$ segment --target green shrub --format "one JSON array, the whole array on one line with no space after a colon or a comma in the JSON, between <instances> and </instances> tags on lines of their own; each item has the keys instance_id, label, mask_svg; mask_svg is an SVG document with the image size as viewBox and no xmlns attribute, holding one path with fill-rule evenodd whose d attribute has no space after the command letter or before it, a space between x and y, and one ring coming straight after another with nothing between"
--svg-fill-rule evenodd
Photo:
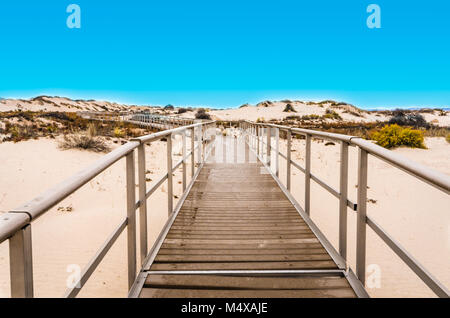
<instances>
[{"instance_id":1,"label":"green shrub","mask_svg":"<svg viewBox=\"0 0 450 318\"><path fill-rule=\"evenodd\" d=\"M284 112L296 112L296 111L293 106L293 105L289 103L287 104L286 105L283 111Z\"/></svg>"},{"instance_id":2,"label":"green shrub","mask_svg":"<svg viewBox=\"0 0 450 318\"><path fill-rule=\"evenodd\" d=\"M320 116L315 114L312 114L308 115L304 115L302 116L302 120L313 120L320 119Z\"/></svg>"},{"instance_id":3,"label":"green shrub","mask_svg":"<svg viewBox=\"0 0 450 318\"><path fill-rule=\"evenodd\" d=\"M118 127L116 127L113 132L115 137L117 138L121 138L125 137L125 133L126 134L124 130Z\"/></svg>"},{"instance_id":4,"label":"green shrub","mask_svg":"<svg viewBox=\"0 0 450 318\"><path fill-rule=\"evenodd\" d=\"M207 114L205 109L201 108L200 108L195 115L195 116L196 119L200 119L211 120L211 116L208 114Z\"/></svg>"},{"instance_id":5,"label":"green shrub","mask_svg":"<svg viewBox=\"0 0 450 318\"><path fill-rule=\"evenodd\" d=\"M333 110L329 109L327 109L325 115L323 115L323 118L327 119L331 119L342 120L342 118L338 113Z\"/></svg>"},{"instance_id":6,"label":"green shrub","mask_svg":"<svg viewBox=\"0 0 450 318\"><path fill-rule=\"evenodd\" d=\"M377 141L377 144L385 148L392 148L400 146L405 146L415 148L425 148L423 132L419 130L415 130L410 128L405 128L400 126L396 124L384 126L381 130L375 132L371 134L371 139Z\"/></svg>"}]
</instances>

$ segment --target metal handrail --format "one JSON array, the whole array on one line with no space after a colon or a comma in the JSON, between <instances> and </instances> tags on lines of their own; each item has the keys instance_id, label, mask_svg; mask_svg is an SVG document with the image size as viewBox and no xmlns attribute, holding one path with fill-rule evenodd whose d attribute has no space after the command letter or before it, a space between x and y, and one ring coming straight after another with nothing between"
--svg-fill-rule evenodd
<instances>
[{"instance_id":1,"label":"metal handrail","mask_svg":"<svg viewBox=\"0 0 450 318\"><path fill-rule=\"evenodd\" d=\"M265 147L267 166L271 167L271 155L273 150L271 143L271 130L275 128L275 144L276 154L275 167L276 175L278 179L278 157L286 158L286 188L289 194L291 186L291 164L305 174L305 205L303 210L309 217L310 187L310 180L312 180L339 199L339 254L345 260L347 256L347 206L357 211L357 226L356 271L358 279L364 284L366 272L366 227L369 226L387 245L395 254L399 256L412 271L439 297L450 297L450 291L430 273L411 255L383 229L367 215L367 184L368 154L374 156L398 168L450 195L450 177L444 174L408 159L402 156L392 152L359 137L318 131L264 123L257 123L249 121L242 121L239 126L252 138L249 143L255 148L257 156L263 157ZM341 142L340 186L338 191L311 173L311 137ZM348 146L354 146L358 148L358 183L357 204L352 203L348 198ZM306 164L304 168L291 159L291 143L292 133L306 136L305 160ZM279 151L279 131L286 131L287 151L286 156ZM264 129L266 129L267 142L264 142Z\"/></svg>"},{"instance_id":2,"label":"metal handrail","mask_svg":"<svg viewBox=\"0 0 450 318\"><path fill-rule=\"evenodd\" d=\"M128 284L130 289L135 280L136 274L136 210L139 209L140 225L140 258L142 262L147 255L147 210L146 201L151 195L165 180L169 180L168 189L168 205L169 217L173 211L173 193L172 172L182 165L183 170L183 191L186 191L186 160L191 157L192 170L190 175L194 176L195 169L195 151L198 150L197 161L201 163L204 159L204 148L206 128L216 125L214 121L208 121L176 128L136 138L123 145L104 156L76 174L21 206L0 216L0 244L9 239L10 247L10 263L11 297L34 297L33 279L31 223L50 209L76 191L122 158L126 158L127 202L127 216L109 237L83 271L75 287L67 289L65 297L75 297L106 254L126 227L128 235ZM147 193L146 189L145 166L145 155L144 146L149 143L167 137L167 172ZM183 134L183 156L180 162L172 166L172 136L176 134ZM137 148L138 152L139 199L136 203L135 190L135 173L134 152ZM190 131L191 151L186 152L186 131ZM195 146L195 131L197 131L197 146Z\"/></svg>"}]
</instances>

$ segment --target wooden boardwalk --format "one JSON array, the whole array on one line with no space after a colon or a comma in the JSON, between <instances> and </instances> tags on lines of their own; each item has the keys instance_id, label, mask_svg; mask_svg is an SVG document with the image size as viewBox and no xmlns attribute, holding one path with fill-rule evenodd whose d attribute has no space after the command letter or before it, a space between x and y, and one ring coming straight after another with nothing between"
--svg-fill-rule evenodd
<instances>
[{"instance_id":1,"label":"wooden boardwalk","mask_svg":"<svg viewBox=\"0 0 450 318\"><path fill-rule=\"evenodd\" d=\"M316 236L302 218L264 166L260 163L229 164L223 163L209 163L205 164L168 232L153 261L145 270L145 279L139 297L357 297L345 275L343 270L338 267Z\"/></svg>"}]
</instances>

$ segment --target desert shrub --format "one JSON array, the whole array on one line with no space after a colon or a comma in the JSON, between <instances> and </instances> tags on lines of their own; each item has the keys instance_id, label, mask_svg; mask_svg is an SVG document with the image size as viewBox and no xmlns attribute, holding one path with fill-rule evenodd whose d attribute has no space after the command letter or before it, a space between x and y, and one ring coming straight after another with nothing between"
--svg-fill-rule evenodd
<instances>
[{"instance_id":1,"label":"desert shrub","mask_svg":"<svg viewBox=\"0 0 450 318\"><path fill-rule=\"evenodd\" d=\"M76 148L81 149L90 150L98 152L105 152L109 151L109 147L104 140L96 135L96 129L94 124L90 124L86 132L76 133L65 135L59 144L60 148L65 149L72 149Z\"/></svg>"},{"instance_id":2,"label":"desert shrub","mask_svg":"<svg viewBox=\"0 0 450 318\"><path fill-rule=\"evenodd\" d=\"M123 138L125 135L126 134L124 130L118 127L114 128L114 129L113 133L116 138Z\"/></svg>"},{"instance_id":3,"label":"desert shrub","mask_svg":"<svg viewBox=\"0 0 450 318\"><path fill-rule=\"evenodd\" d=\"M446 140L449 144L450 143L450 133L446 135Z\"/></svg>"},{"instance_id":4,"label":"desert shrub","mask_svg":"<svg viewBox=\"0 0 450 318\"><path fill-rule=\"evenodd\" d=\"M424 109L420 109L419 112L421 113L425 113L434 114L435 109L425 108Z\"/></svg>"},{"instance_id":5,"label":"desert shrub","mask_svg":"<svg viewBox=\"0 0 450 318\"><path fill-rule=\"evenodd\" d=\"M207 114L205 109L201 108L200 108L195 115L195 118L198 119L203 119L210 120L211 118L209 114Z\"/></svg>"},{"instance_id":6,"label":"desert shrub","mask_svg":"<svg viewBox=\"0 0 450 318\"><path fill-rule=\"evenodd\" d=\"M393 112L394 116L389 120L389 124L396 124L402 126L411 126L415 128L423 127L424 128L428 128L431 126L426 121L422 115L417 113L406 113L405 111L397 110Z\"/></svg>"},{"instance_id":7,"label":"desert shrub","mask_svg":"<svg viewBox=\"0 0 450 318\"><path fill-rule=\"evenodd\" d=\"M400 146L405 146L415 148L425 148L423 132L419 130L415 130L407 127L407 128L402 127L396 124L384 126L381 130L373 132L370 137L377 142L377 144L385 148L392 148Z\"/></svg>"},{"instance_id":8,"label":"desert shrub","mask_svg":"<svg viewBox=\"0 0 450 318\"><path fill-rule=\"evenodd\" d=\"M326 109L326 112L324 116L323 114L323 118L327 119L331 119L342 120L342 117L336 112L335 111L330 109Z\"/></svg>"},{"instance_id":9,"label":"desert shrub","mask_svg":"<svg viewBox=\"0 0 450 318\"><path fill-rule=\"evenodd\" d=\"M300 118L303 120L313 120L320 119L320 116L315 114L312 114L308 115L304 115Z\"/></svg>"},{"instance_id":10,"label":"desert shrub","mask_svg":"<svg viewBox=\"0 0 450 318\"><path fill-rule=\"evenodd\" d=\"M186 113L188 110L189 109L183 108L179 108L177 112L179 114Z\"/></svg>"},{"instance_id":11,"label":"desert shrub","mask_svg":"<svg viewBox=\"0 0 450 318\"><path fill-rule=\"evenodd\" d=\"M356 117L363 117L362 114L361 114L358 112L349 110L345 110L347 111L344 111L344 113L347 113L352 115Z\"/></svg>"},{"instance_id":12,"label":"desert shrub","mask_svg":"<svg viewBox=\"0 0 450 318\"><path fill-rule=\"evenodd\" d=\"M274 104L273 103L273 102L266 100L268 101L264 101L257 104L257 107L268 107Z\"/></svg>"},{"instance_id":13,"label":"desert shrub","mask_svg":"<svg viewBox=\"0 0 450 318\"><path fill-rule=\"evenodd\" d=\"M9 134L10 135L3 140L5 141L9 141L18 142L30 139L37 139L38 137L32 127L28 126L20 126L11 124L7 122L4 129L5 133Z\"/></svg>"},{"instance_id":14,"label":"desert shrub","mask_svg":"<svg viewBox=\"0 0 450 318\"><path fill-rule=\"evenodd\" d=\"M296 112L296 111L292 105L293 104L288 103L288 105L287 103L283 111L284 112Z\"/></svg>"}]
</instances>

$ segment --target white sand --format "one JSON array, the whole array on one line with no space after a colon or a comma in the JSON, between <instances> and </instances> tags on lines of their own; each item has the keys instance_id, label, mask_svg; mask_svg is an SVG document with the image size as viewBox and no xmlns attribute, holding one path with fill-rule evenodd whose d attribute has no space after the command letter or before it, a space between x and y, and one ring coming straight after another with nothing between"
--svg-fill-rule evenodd
<instances>
[{"instance_id":1,"label":"white sand","mask_svg":"<svg viewBox=\"0 0 450 318\"><path fill-rule=\"evenodd\" d=\"M69 264L78 264L82 267L87 263L112 231L126 215L125 200L125 162L121 160L67 199L33 223L33 242L35 290L37 297L59 297L64 293L68 274L66 270ZM448 196L399 170L371 157L369 161L369 183L368 197L378 202L368 204L368 213L423 264L428 269L447 286L450 286L450 216L449 212L450 200ZM16 143L0 143L0 177L0 211L5 212L18 206L99 158L102 154L75 150L61 151L54 140L43 139ZM383 297L418 296L425 297L434 295L411 272L369 229L367 264L377 264L381 270L381 288L368 289L372 296ZM126 252L125 235L122 235L82 291L79 296L116 297L125 297L127 287ZM312 218L337 248L338 200L312 181ZM427 150L401 148L394 151L450 175L450 145L442 138L426 138ZM338 189L339 145L325 146L323 142L314 141L312 148L312 172ZM154 241L166 220L167 210L166 184L149 201L149 216L150 244ZM154 173L147 175L155 181L165 170L165 142L157 142L147 149L147 168ZM0 297L9 297L9 268L8 245L4 242L0 247ZM350 148L350 172L349 197L356 202L356 172L357 156L356 149ZM349 261L354 269L355 247L355 214L349 210ZM303 206L303 174L293 168L293 193ZM303 140L293 140L293 159L303 165ZM180 174L179 170L175 176L176 194L181 195ZM280 158L280 179L285 180L285 162ZM60 212L57 207L73 207L73 212ZM283 142L280 148L283 152L285 147ZM175 155L174 163L181 157ZM179 147L173 153L179 154Z\"/></svg>"}]
</instances>

